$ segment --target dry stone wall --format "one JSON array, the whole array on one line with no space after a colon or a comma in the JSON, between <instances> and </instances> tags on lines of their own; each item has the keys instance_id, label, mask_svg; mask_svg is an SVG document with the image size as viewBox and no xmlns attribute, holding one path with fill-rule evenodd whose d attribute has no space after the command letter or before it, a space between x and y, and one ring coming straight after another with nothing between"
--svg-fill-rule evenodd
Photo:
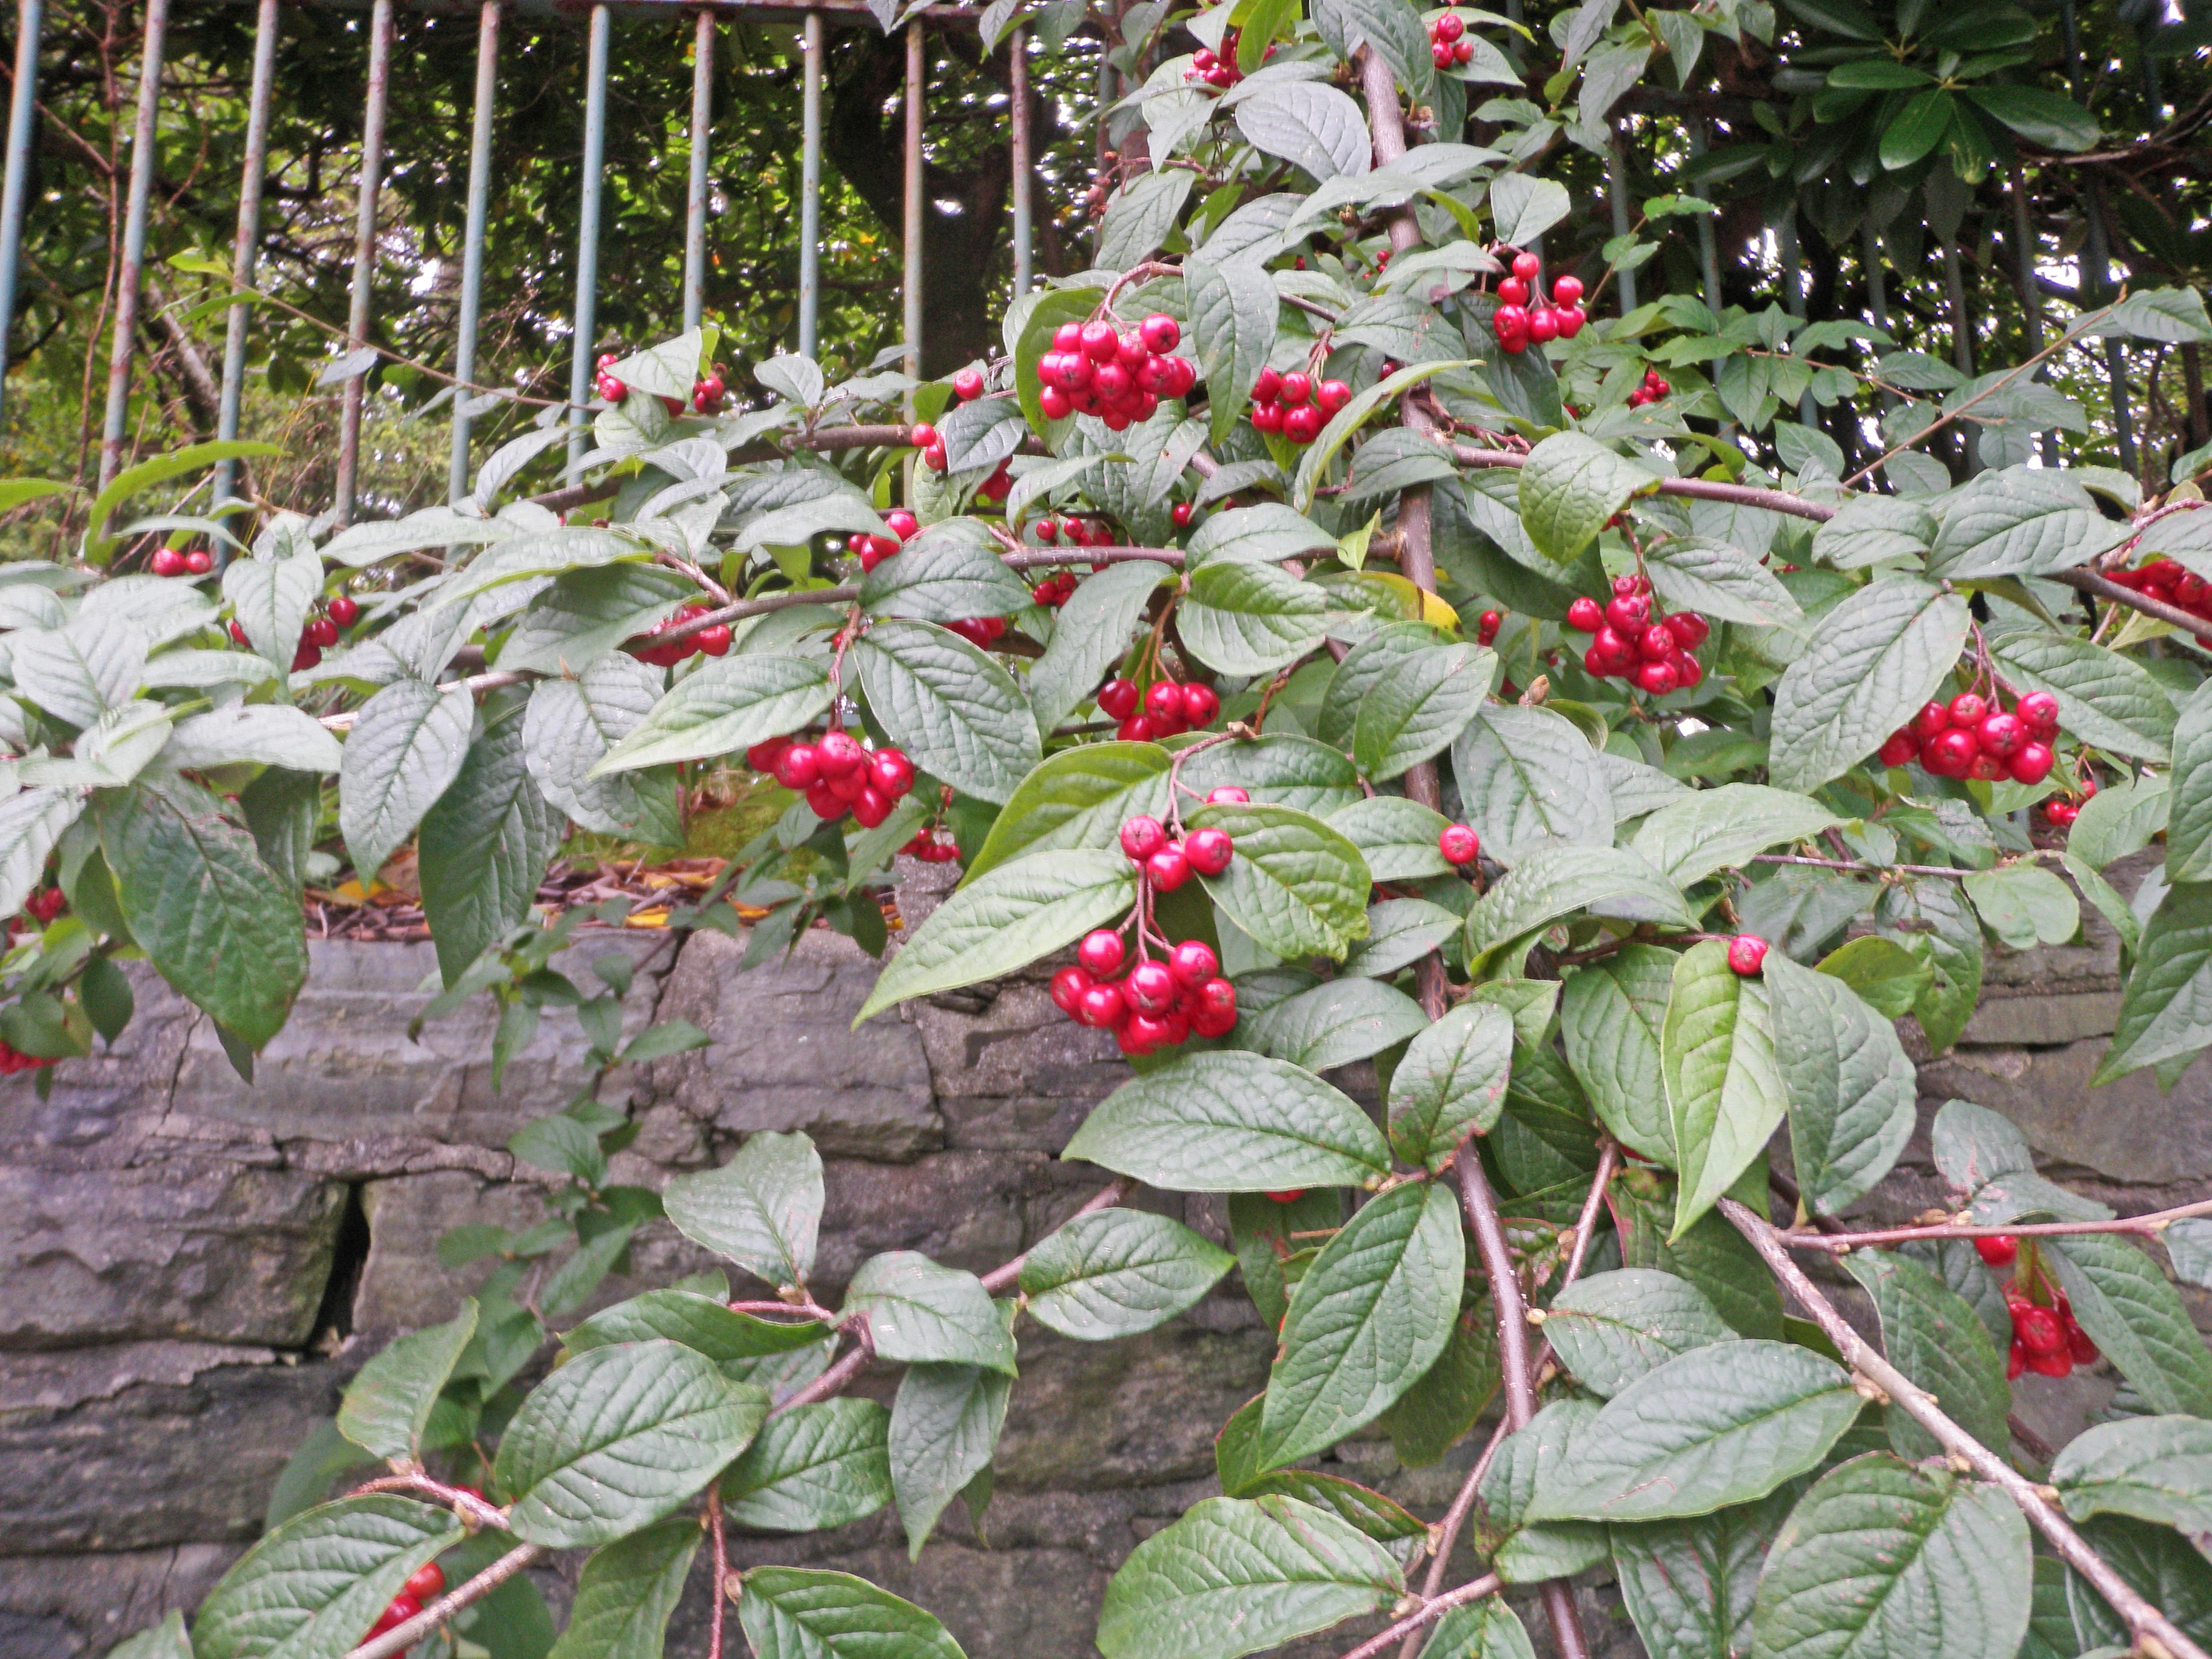
<instances>
[{"instance_id":1,"label":"dry stone wall","mask_svg":"<svg viewBox=\"0 0 2212 1659\"><path fill-rule=\"evenodd\" d=\"M60 1066L46 1102L20 1079L0 1090L0 1659L79 1659L200 1595L256 1533L276 1476L360 1363L393 1333L449 1316L471 1285L437 1264L438 1236L463 1219L521 1224L540 1214L545 1180L504 1151L517 1127L562 1103L586 1077L581 1033L557 1012L493 1091L489 1009L471 1007L409 1035L434 963L428 945L316 945L310 986L248 1085L233 1073L205 1020L156 980L139 981L140 1015L113 1052ZM1098 1177L1054 1158L1086 1110L1124 1075L1109 1042L1060 1018L1035 974L848 1026L876 969L844 939L814 933L784 962L740 972L743 941L706 933L652 961L632 990L630 1023L681 1014L709 1033L713 1045L604 1085L641 1124L615 1176L648 1186L718 1161L753 1130L804 1129L826 1156L828 1207L819 1263L830 1293L869 1255L902 1248L981 1271L1027 1247L1083 1200ZM1081 1659L1108 1574L1136 1543L1212 1491L1212 1431L1263 1383L1272 1345L1232 1279L1189 1314L1143 1340L1093 1346L1025 1332L1023 1369L981 1528L957 1507L915 1562L888 1514L818 1538L738 1540L738 1559L830 1565L862 1573L937 1610L974 1659ZM2060 1173L2130 1210L2203 1194L2212 1176L2212 1085L2195 1073L2163 1097L2143 1076L2094 1093L2084 1086L2117 1003L2111 939L1993 963L1989 1000L1957 1051L1922 1066L1923 1134L1873 1207L1906 1215L1936 1197L1923 1127L1943 1098L1963 1095L2010 1114ZM1457 1463L1405 1470L1378 1438L1339 1450L1339 1471L1437 1512L1458 1480ZM2110 1385L2087 1377L2023 1395L2022 1415L2048 1436L2069 1434ZM640 1236L635 1283L610 1282L605 1300L706 1263L665 1225ZM1146 1193L1139 1200L1221 1237L1218 1200ZM705 1583L697 1573L670 1651L704 1651ZM651 935L589 935L568 969L613 951L645 959ZM1589 1609L1603 1653L1636 1650L1601 1592ZM549 1595L563 1601L571 1563L544 1577Z\"/></svg>"}]
</instances>

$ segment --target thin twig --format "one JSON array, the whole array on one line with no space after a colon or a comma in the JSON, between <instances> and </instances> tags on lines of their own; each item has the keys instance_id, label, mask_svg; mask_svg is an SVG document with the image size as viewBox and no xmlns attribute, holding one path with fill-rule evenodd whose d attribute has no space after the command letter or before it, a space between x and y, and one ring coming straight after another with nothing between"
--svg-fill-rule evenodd
<instances>
[{"instance_id":1,"label":"thin twig","mask_svg":"<svg viewBox=\"0 0 2212 1659\"><path fill-rule=\"evenodd\" d=\"M866 1315L858 1316L851 1328L857 1340L854 1347L810 1383L781 1403L772 1407L767 1415L770 1419L838 1394L861 1373L874 1356L874 1342Z\"/></svg>"},{"instance_id":2,"label":"thin twig","mask_svg":"<svg viewBox=\"0 0 2212 1659\"><path fill-rule=\"evenodd\" d=\"M1118 1178L1095 1194L1079 1209L1070 1219L1123 1204L1139 1184L1133 1177L1122 1176ZM1016 1284L1028 1253L1024 1252L981 1277L983 1287L994 1295Z\"/></svg>"},{"instance_id":3,"label":"thin twig","mask_svg":"<svg viewBox=\"0 0 2212 1659\"><path fill-rule=\"evenodd\" d=\"M1820 522L1833 518L1840 509L1835 506L1808 501L1779 490L1698 477L1667 477L1656 480L1657 494L1715 501L1753 507ZM1453 445L1449 447L1454 460L1462 466L1523 468L1529 458L1523 453Z\"/></svg>"},{"instance_id":4,"label":"thin twig","mask_svg":"<svg viewBox=\"0 0 2212 1659\"><path fill-rule=\"evenodd\" d=\"M1404 1636L1419 1633L1454 1608L1495 1595L1502 1587L1502 1582L1494 1573L1469 1583L1443 1595L1427 1601L1421 1607L1342 1656L1342 1659L1376 1659L1390 1644Z\"/></svg>"},{"instance_id":5,"label":"thin twig","mask_svg":"<svg viewBox=\"0 0 2212 1659\"><path fill-rule=\"evenodd\" d=\"M2095 572L2086 569L2071 569L2052 573L2047 578L2113 605L2123 606L2165 623L2203 640L2212 634L2212 625L2206 619L2117 583Z\"/></svg>"},{"instance_id":6,"label":"thin twig","mask_svg":"<svg viewBox=\"0 0 2212 1659\"><path fill-rule=\"evenodd\" d=\"M2089 1582L2127 1626L2137 1651L2148 1654L2162 1652L2171 1659L2212 1659L2095 1553L2044 1492L1944 1414L1933 1398L1864 1341L1790 1257L1786 1237L1737 1200L1722 1198L1719 1207L1835 1346L1849 1367L1882 1389L1891 1401L1929 1432L1954 1459L1965 1462L1981 1477L2001 1486L2067 1565Z\"/></svg>"},{"instance_id":7,"label":"thin twig","mask_svg":"<svg viewBox=\"0 0 2212 1659\"><path fill-rule=\"evenodd\" d=\"M2030 1237L2060 1237L2104 1234L2130 1234L2154 1237L2173 1220L2212 1214L2212 1199L2139 1216L2099 1220L2002 1225L1943 1224L1834 1234L1809 1234L1793 1231L1779 1234L1790 1247L1841 1254L1856 1248L1926 1241Z\"/></svg>"},{"instance_id":8,"label":"thin twig","mask_svg":"<svg viewBox=\"0 0 2212 1659\"><path fill-rule=\"evenodd\" d=\"M1752 862L1814 867L1866 874L1893 872L1961 879L1978 872L1954 867L1921 865L1873 865L1863 861L1836 860L1796 854L1754 854Z\"/></svg>"},{"instance_id":9,"label":"thin twig","mask_svg":"<svg viewBox=\"0 0 2212 1659\"><path fill-rule=\"evenodd\" d=\"M549 1554L545 1547L526 1543L501 1557L483 1571L433 1602L416 1615L350 1650L346 1659L392 1659L425 1638L456 1613L479 1601L498 1587Z\"/></svg>"},{"instance_id":10,"label":"thin twig","mask_svg":"<svg viewBox=\"0 0 2212 1659\"><path fill-rule=\"evenodd\" d=\"M507 1512L476 1494L447 1484L420 1473L406 1473L374 1479L351 1489L349 1497L383 1492L409 1492L420 1493L449 1507L476 1528L505 1528L508 1520Z\"/></svg>"},{"instance_id":11,"label":"thin twig","mask_svg":"<svg viewBox=\"0 0 2212 1659\"><path fill-rule=\"evenodd\" d=\"M726 1598L724 1587L728 1571L727 1543L718 1486L709 1485L705 1517L711 1538L713 1567L708 1659L722 1659Z\"/></svg>"}]
</instances>

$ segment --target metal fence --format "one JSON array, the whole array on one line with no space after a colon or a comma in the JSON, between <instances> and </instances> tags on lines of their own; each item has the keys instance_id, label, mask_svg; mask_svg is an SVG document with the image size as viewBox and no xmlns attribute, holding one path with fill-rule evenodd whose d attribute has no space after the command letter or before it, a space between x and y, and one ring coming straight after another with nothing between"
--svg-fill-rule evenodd
<instances>
[{"instance_id":1,"label":"metal fence","mask_svg":"<svg viewBox=\"0 0 2212 1659\"><path fill-rule=\"evenodd\" d=\"M481 0L451 430L450 492L465 495L469 477L470 395L492 390L475 384L501 25L510 11L581 18L586 34L586 97L581 136L583 192L575 258L568 418L571 462L588 448L610 55L617 21L662 22L677 11L693 15L695 58L683 289L684 326L698 325L705 298L717 27L724 20L800 25L803 101L798 345L811 356L817 345L824 59L827 29L882 27L865 0L601 0L581 9L550 0ZM380 356L369 341L397 0L370 0L357 210L334 508L341 524L354 513L367 377ZM124 463L171 0L147 0L98 474L104 487ZM280 0L257 0L258 19L230 281L238 298L228 311L221 387L218 438L239 435L279 32ZM924 28L977 27L981 12L959 6L927 6L904 20L902 344L906 372L919 378L922 338L923 115L928 93ZM0 344L12 330L28 191L43 0L17 0L18 34L0 210ZM1012 77L1009 132L1014 293L1031 287L1031 142L1026 32L1018 26L1009 36ZM216 503L233 498L236 473L225 461L214 481Z\"/></svg>"}]
</instances>

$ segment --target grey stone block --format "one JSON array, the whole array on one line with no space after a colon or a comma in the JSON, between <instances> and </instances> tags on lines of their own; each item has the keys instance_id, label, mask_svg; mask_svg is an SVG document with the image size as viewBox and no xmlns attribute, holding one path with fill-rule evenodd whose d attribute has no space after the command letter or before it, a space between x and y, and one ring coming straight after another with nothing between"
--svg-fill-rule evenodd
<instances>
[{"instance_id":1,"label":"grey stone block","mask_svg":"<svg viewBox=\"0 0 2212 1659\"><path fill-rule=\"evenodd\" d=\"M932 1083L954 1146L1058 1153L1094 1106L1128 1077L1110 1034L1073 1024L1050 1001L1046 975L1027 974L999 983L996 995L981 1012L963 1012L924 999L911 1008L927 1055Z\"/></svg>"},{"instance_id":2,"label":"grey stone block","mask_svg":"<svg viewBox=\"0 0 2212 1659\"><path fill-rule=\"evenodd\" d=\"M844 938L818 929L804 935L790 956L741 973L744 940L713 933L696 934L680 955L664 999L662 1013L688 1018L713 1039L709 1046L655 1065L656 1093L726 1137L764 1129L807 1132L825 1155L908 1160L945 1145L945 1122L935 1105L920 1035L896 1014L880 1015L856 1031L850 1025L879 971L878 964Z\"/></svg>"},{"instance_id":3,"label":"grey stone block","mask_svg":"<svg viewBox=\"0 0 2212 1659\"><path fill-rule=\"evenodd\" d=\"M2184 1075L2171 1094L2161 1095L2151 1072L2142 1071L2094 1090L2088 1083L2108 1045L2100 1037L2051 1048L1958 1048L1941 1057L1919 1061L1919 1091L1924 1098L1964 1097L1996 1111L2017 1123L2040 1156L2118 1183L2158 1186L2212 1178L2212 1074L2201 1066Z\"/></svg>"},{"instance_id":4,"label":"grey stone block","mask_svg":"<svg viewBox=\"0 0 2212 1659\"><path fill-rule=\"evenodd\" d=\"M0 1165L0 1348L40 1348L162 1337L297 1347L306 1342L328 1276L345 1194L342 1186L293 1171L258 1168L209 1158L183 1156L125 1170L58 1171Z\"/></svg>"},{"instance_id":5,"label":"grey stone block","mask_svg":"<svg viewBox=\"0 0 2212 1659\"><path fill-rule=\"evenodd\" d=\"M247 1540L257 1533L273 1482L317 1419L335 1409L334 1378L328 1366L289 1364L269 1351L189 1343L146 1343L51 1353L9 1355L0 1367L0 1554L128 1551L174 1544Z\"/></svg>"},{"instance_id":6,"label":"grey stone block","mask_svg":"<svg viewBox=\"0 0 2212 1659\"><path fill-rule=\"evenodd\" d=\"M173 1608L190 1612L240 1553L241 1546L192 1544L116 1553L0 1556L0 1654L9 1659L97 1659L125 1638L157 1622Z\"/></svg>"}]
</instances>

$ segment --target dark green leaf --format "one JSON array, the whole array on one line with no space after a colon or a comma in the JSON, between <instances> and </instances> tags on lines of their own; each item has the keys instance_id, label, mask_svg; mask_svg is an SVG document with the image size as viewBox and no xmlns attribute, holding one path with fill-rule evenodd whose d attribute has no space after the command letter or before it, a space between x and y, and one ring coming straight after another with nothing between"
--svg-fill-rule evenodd
<instances>
[{"instance_id":1,"label":"dark green leaf","mask_svg":"<svg viewBox=\"0 0 2212 1659\"><path fill-rule=\"evenodd\" d=\"M803 1133L756 1133L720 1170L674 1177L662 1193L668 1218L688 1237L776 1286L803 1285L812 1271L817 1232L824 1205L822 1161L811 1141Z\"/></svg>"},{"instance_id":2,"label":"dark green leaf","mask_svg":"<svg viewBox=\"0 0 2212 1659\"><path fill-rule=\"evenodd\" d=\"M2007 1417L2012 1401L2003 1354L1973 1309L1926 1267L1906 1257L1876 1249L1854 1251L1841 1264L1869 1294L1881 1322L1883 1346L1891 1362L1934 1399L1947 1415L2002 1457L2009 1448ZM1940 1455L1943 1449L1929 1433L1899 1409L1886 1413L1890 1438L1899 1455L1911 1461Z\"/></svg>"},{"instance_id":3,"label":"dark green leaf","mask_svg":"<svg viewBox=\"0 0 2212 1659\"><path fill-rule=\"evenodd\" d=\"M1235 1257L1198 1234L1166 1217L1117 1206L1073 1218L1039 1242L1024 1260L1018 1282L1028 1311L1041 1322L1065 1335L1092 1341L1136 1334L1152 1328L1197 1302L1235 1262Z\"/></svg>"},{"instance_id":4,"label":"dark green leaf","mask_svg":"<svg viewBox=\"0 0 2212 1659\"><path fill-rule=\"evenodd\" d=\"M775 1532L823 1531L873 1514L894 1498L887 1444L891 1414L874 1401L840 1397L800 1407L769 1420L754 1443L721 1479L726 1517L734 1524Z\"/></svg>"}]
</instances>

